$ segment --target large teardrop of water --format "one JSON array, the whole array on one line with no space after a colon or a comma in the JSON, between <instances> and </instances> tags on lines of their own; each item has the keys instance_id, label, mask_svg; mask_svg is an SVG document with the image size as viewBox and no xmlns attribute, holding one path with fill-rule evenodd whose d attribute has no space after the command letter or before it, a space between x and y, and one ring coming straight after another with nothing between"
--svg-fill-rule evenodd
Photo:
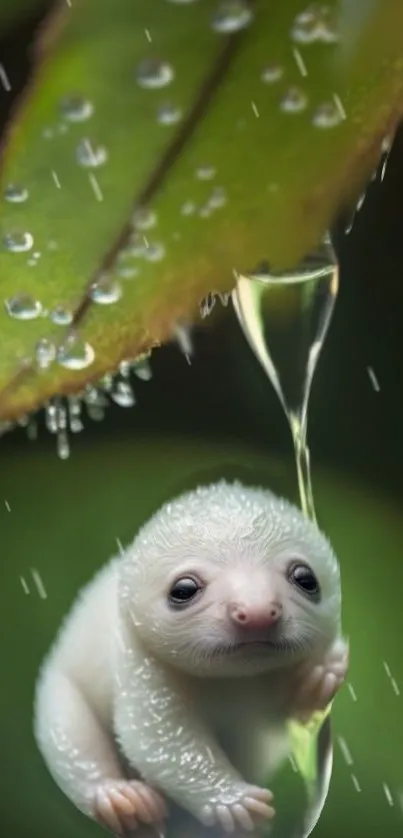
<instances>
[{"instance_id":1,"label":"large teardrop of water","mask_svg":"<svg viewBox=\"0 0 403 838\"><path fill-rule=\"evenodd\" d=\"M307 412L312 380L318 359L330 322L338 289L338 267L330 239L326 238L316 250L305 257L294 269L280 272L271 271L268 265L263 264L248 276L239 275L232 297L238 319L251 347L275 388L289 422L295 447L301 505L308 517L315 520L315 515L309 468L309 452L306 444L307 428Z\"/></svg>"}]
</instances>

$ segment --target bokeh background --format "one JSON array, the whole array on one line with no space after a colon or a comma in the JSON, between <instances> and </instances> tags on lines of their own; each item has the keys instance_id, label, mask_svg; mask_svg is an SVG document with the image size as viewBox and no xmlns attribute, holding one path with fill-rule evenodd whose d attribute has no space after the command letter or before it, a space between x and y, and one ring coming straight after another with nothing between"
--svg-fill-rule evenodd
<instances>
[{"instance_id":1,"label":"bokeh background","mask_svg":"<svg viewBox=\"0 0 403 838\"><path fill-rule=\"evenodd\" d=\"M136 384L137 405L128 411L111 405L102 424L87 422L84 432L72 440L72 457L63 463L56 456L55 442L41 424L38 442L29 443L22 429L0 440L0 833L12 838L48 836L84 838L103 834L73 809L51 781L36 749L32 734L32 698L37 669L62 617L80 586L116 551L116 541L130 542L139 524L163 501L186 488L224 476L266 485L296 501L297 495L289 434L279 403L252 355L230 308L210 318L195 335L196 354L190 366L175 346L164 347L152 356L153 380ZM341 269L341 290L329 336L314 380L309 428L314 488L319 518L340 556L344 596L344 624L352 646L351 674L334 708L335 763L330 795L315 835L319 838L365 834L403 835L403 692L403 446L402 423L403 351L403 133L394 144L384 179L373 181L350 235L345 237L341 222L333 231ZM33 21L29 21L0 43L0 54L13 84L11 95L0 91L0 118L3 124L13 96L25 81L30 67L29 48ZM41 599L30 569L38 569L48 596ZM373 368L381 390L374 390L367 369ZM23 576L30 593L25 593L19 577Z\"/></svg>"}]
</instances>

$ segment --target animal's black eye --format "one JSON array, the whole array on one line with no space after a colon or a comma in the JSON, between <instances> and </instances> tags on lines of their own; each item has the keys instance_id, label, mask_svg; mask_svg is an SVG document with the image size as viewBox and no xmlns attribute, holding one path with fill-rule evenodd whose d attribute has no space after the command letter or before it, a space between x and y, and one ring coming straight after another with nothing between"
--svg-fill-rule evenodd
<instances>
[{"instance_id":1,"label":"animal's black eye","mask_svg":"<svg viewBox=\"0 0 403 838\"><path fill-rule=\"evenodd\" d=\"M188 603L198 594L202 587L200 583L191 577L182 577L174 583L169 592L169 602L174 605L184 605Z\"/></svg>"},{"instance_id":2,"label":"animal's black eye","mask_svg":"<svg viewBox=\"0 0 403 838\"><path fill-rule=\"evenodd\" d=\"M304 564L295 564L291 566L289 573L289 578L292 583L308 595L317 598L320 594L320 587L317 579L311 568Z\"/></svg>"}]
</instances>

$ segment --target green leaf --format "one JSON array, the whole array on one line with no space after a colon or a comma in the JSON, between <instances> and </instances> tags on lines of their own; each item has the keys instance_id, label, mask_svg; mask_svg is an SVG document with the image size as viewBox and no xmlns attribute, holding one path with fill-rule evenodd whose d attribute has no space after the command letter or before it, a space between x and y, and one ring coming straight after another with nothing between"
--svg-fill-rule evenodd
<instances>
[{"instance_id":1,"label":"green leaf","mask_svg":"<svg viewBox=\"0 0 403 838\"><path fill-rule=\"evenodd\" d=\"M219 3L215 0L88 0L63 6L55 23L58 38L50 36L48 52L10 127L3 159L2 189L16 184L30 193L24 202L2 201L0 268L1 296L7 302L26 294L47 313L60 305L75 312L74 325L91 348L82 369L66 369L57 360L46 369L38 369L34 348L44 339L58 345L67 331L46 317L17 321L4 308L0 313L0 419L13 419L56 393L73 392L116 367L119 361L169 338L177 320L196 316L198 301L210 290L230 290L234 271L246 273L264 258L280 268L295 263L322 235L340 205L355 196L379 158L382 139L394 129L400 116L403 87L403 1L329 2L327 19L320 4L298 19L302 6L300 0ZM87 294L91 282L107 270L119 284L120 299L111 306L92 302ZM127 242L133 234L133 208L146 206L157 220L155 226L137 233L141 247L147 239L146 255L128 253ZM217 14L226 9L246 24L231 34L217 31ZM157 62L164 85L137 83L149 59ZM9 245L28 232L34 243L26 252L12 252ZM275 74L274 65L282 69L277 81L266 80ZM97 165L85 166L92 149ZM161 108L167 122L158 121ZM130 251L140 250L136 240Z\"/></svg>"}]
</instances>

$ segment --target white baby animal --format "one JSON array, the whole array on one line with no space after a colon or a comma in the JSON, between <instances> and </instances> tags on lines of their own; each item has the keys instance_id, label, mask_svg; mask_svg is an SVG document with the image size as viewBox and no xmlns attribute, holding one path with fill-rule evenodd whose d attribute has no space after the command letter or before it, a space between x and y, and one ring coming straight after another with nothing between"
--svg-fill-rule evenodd
<instances>
[{"instance_id":1,"label":"white baby animal","mask_svg":"<svg viewBox=\"0 0 403 838\"><path fill-rule=\"evenodd\" d=\"M35 704L35 732L39 748L56 783L80 810L121 836L146 823L160 828L171 800L206 825L218 825L226 831L251 829L274 814L271 792L261 787L287 753L286 723L291 717L305 719L316 710L323 709L336 693L348 669L348 648L340 633L341 592L338 562L328 541L295 507L268 491L221 482L188 493L165 505L145 524L127 550L104 567L81 593L63 625L38 677Z\"/></svg>"}]
</instances>

